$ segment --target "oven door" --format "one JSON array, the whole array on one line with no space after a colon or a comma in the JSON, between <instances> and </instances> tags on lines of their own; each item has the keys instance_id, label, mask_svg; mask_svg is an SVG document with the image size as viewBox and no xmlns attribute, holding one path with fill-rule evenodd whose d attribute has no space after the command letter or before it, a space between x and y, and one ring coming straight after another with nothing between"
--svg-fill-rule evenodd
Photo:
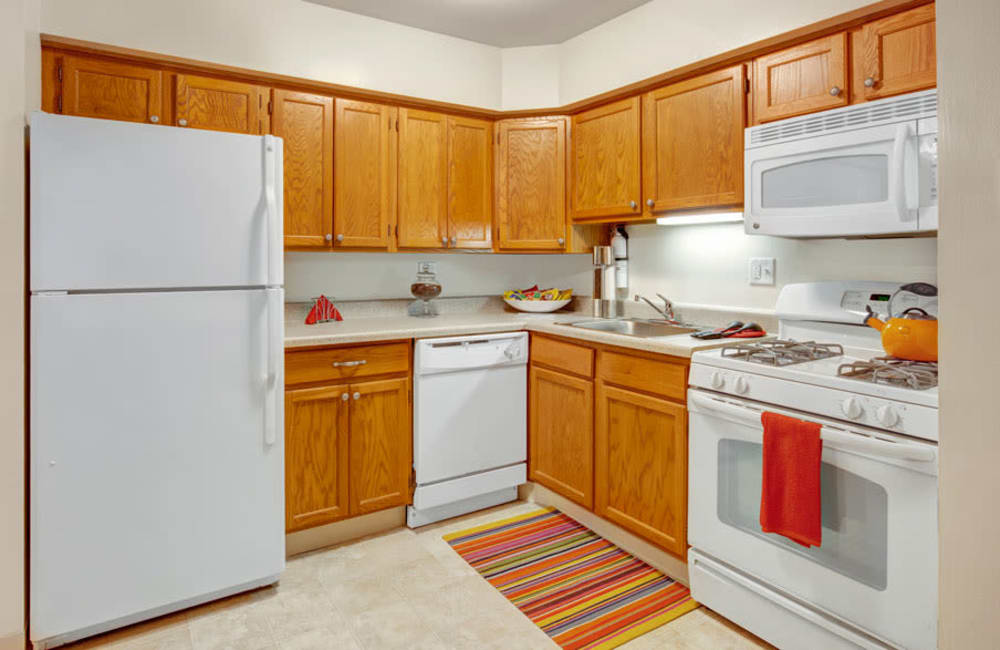
<instances>
[{"instance_id":1,"label":"oven door","mask_svg":"<svg viewBox=\"0 0 1000 650\"><path fill-rule=\"evenodd\" d=\"M689 539L690 545L879 638L910 649L934 648L936 644L937 592L937 445L804 414L692 389L689 393ZM764 409L818 422L825 425L821 472L822 512L822 546L805 548L777 534L762 533L759 522L762 468L762 428L759 416Z\"/></svg>"},{"instance_id":2,"label":"oven door","mask_svg":"<svg viewBox=\"0 0 1000 650\"><path fill-rule=\"evenodd\" d=\"M747 233L800 237L849 236L915 232L919 230L919 159L916 122L907 122L748 148L745 152L745 224Z\"/></svg>"}]
</instances>

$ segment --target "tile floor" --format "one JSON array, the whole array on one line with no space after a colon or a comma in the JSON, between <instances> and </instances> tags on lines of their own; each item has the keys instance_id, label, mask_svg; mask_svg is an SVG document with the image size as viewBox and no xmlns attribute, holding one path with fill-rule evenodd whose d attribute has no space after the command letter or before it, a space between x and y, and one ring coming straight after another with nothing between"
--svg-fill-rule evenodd
<instances>
[{"instance_id":1,"label":"tile floor","mask_svg":"<svg viewBox=\"0 0 1000 650\"><path fill-rule=\"evenodd\" d=\"M539 508L533 503L514 503L414 531L401 529L291 558L279 584L181 612L64 647L69 648L113 648L134 650L311 649L364 650L442 648L551 649L556 645L452 551L441 535ZM663 648L719 650L770 647L765 643L703 607L622 646L624 650Z\"/></svg>"}]
</instances>

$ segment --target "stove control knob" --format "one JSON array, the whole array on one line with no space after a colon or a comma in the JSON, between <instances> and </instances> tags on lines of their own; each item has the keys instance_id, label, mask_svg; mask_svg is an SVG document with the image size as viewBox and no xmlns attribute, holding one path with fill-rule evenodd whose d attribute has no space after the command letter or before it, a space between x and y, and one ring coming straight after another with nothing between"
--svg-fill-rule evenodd
<instances>
[{"instance_id":1,"label":"stove control knob","mask_svg":"<svg viewBox=\"0 0 1000 650\"><path fill-rule=\"evenodd\" d=\"M735 385L735 391L739 394L746 394L749 389L749 385L747 379L741 376L736 378Z\"/></svg>"},{"instance_id":2,"label":"stove control knob","mask_svg":"<svg viewBox=\"0 0 1000 650\"><path fill-rule=\"evenodd\" d=\"M863 410L861 405L855 397L849 397L841 403L841 409L845 416L851 419L858 419L862 414Z\"/></svg>"},{"instance_id":3,"label":"stove control knob","mask_svg":"<svg viewBox=\"0 0 1000 650\"><path fill-rule=\"evenodd\" d=\"M876 409L875 415L878 422L885 426L890 427L896 424L900 418L897 413L891 406L881 406Z\"/></svg>"},{"instance_id":4,"label":"stove control knob","mask_svg":"<svg viewBox=\"0 0 1000 650\"><path fill-rule=\"evenodd\" d=\"M710 374L710 384L712 388L717 389L722 389L725 384L725 378L723 374L717 371Z\"/></svg>"}]
</instances>

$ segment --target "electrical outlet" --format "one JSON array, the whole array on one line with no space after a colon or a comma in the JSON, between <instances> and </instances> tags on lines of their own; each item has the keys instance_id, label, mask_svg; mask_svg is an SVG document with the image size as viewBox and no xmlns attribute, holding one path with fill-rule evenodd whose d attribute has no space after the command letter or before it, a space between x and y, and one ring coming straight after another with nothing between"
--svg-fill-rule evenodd
<instances>
[{"instance_id":1,"label":"electrical outlet","mask_svg":"<svg viewBox=\"0 0 1000 650\"><path fill-rule=\"evenodd\" d=\"M749 258L749 285L762 285L771 286L775 285L775 258Z\"/></svg>"},{"instance_id":2,"label":"electrical outlet","mask_svg":"<svg viewBox=\"0 0 1000 650\"><path fill-rule=\"evenodd\" d=\"M433 274L436 273L436 262L430 261L422 261L418 263L418 273L429 273Z\"/></svg>"}]
</instances>

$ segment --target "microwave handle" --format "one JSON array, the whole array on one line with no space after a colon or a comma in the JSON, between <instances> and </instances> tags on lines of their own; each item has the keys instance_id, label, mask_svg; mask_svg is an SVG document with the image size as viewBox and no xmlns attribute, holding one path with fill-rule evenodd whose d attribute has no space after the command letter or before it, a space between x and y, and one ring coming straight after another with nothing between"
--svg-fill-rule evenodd
<instances>
[{"instance_id":1,"label":"microwave handle","mask_svg":"<svg viewBox=\"0 0 1000 650\"><path fill-rule=\"evenodd\" d=\"M923 462L933 462L937 456L936 450L928 446L884 441L863 434L837 430L827 426L821 426L821 438L826 446L836 449L890 459ZM763 429L760 418L763 411L745 406L722 401L691 390L688 397L690 403L703 411L728 417L742 423L759 426L762 437ZM761 441L755 437L755 442Z\"/></svg>"},{"instance_id":2,"label":"microwave handle","mask_svg":"<svg viewBox=\"0 0 1000 650\"><path fill-rule=\"evenodd\" d=\"M893 157L895 161L897 174L897 206L900 222L910 221L912 211L919 209L918 167L919 163L916 139L912 124L906 123L899 126L893 144Z\"/></svg>"}]
</instances>

